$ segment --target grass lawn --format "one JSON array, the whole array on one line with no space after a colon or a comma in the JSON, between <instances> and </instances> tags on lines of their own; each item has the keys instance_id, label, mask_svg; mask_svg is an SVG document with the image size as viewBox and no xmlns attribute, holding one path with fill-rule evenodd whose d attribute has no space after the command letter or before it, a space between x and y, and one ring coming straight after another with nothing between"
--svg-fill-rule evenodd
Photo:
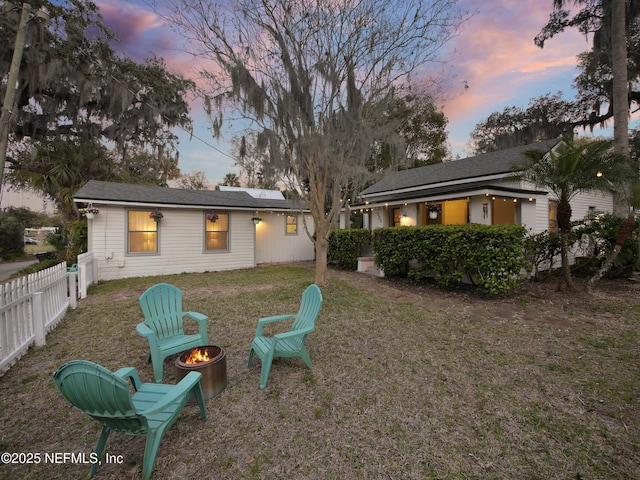
<instances>
[{"instance_id":1,"label":"grass lawn","mask_svg":"<svg viewBox=\"0 0 640 480\"><path fill-rule=\"evenodd\" d=\"M266 390L259 390L260 359L247 369L246 360L258 317L297 311L302 291L313 281L313 270L295 265L239 271L143 278L106 282L94 287L47 337L47 346L32 350L0 378L0 452L89 453L94 449L102 426L70 406L53 385L52 372L71 359L89 359L113 370L126 366L136 367L143 381L153 381L146 341L134 332L141 315L136 299L149 285L169 282L184 290L184 309L208 314L209 341L226 349L229 385L223 393L207 402L209 421L201 421L197 407L189 405L161 443L153 474L156 479L542 479L639 479L640 471L640 290L622 281L593 295L556 293L553 285L533 285L506 298L480 298L464 292L444 292L403 282L332 271L330 284L322 289L324 301L315 332L306 341L314 367L310 371L299 358L274 360ZM140 479L145 437L128 437L114 431L107 442L106 453L124 458L124 463L99 466L95 479ZM54 464L0 465L1 479L80 479L90 471L90 464ZM173 362L166 360L164 382L175 382Z\"/></svg>"}]
</instances>

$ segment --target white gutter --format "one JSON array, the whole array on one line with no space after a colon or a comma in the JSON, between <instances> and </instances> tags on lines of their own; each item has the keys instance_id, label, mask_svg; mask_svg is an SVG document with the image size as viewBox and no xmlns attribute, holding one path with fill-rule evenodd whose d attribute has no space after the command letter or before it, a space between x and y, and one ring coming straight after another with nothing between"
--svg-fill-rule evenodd
<instances>
[{"instance_id":1,"label":"white gutter","mask_svg":"<svg viewBox=\"0 0 640 480\"><path fill-rule=\"evenodd\" d=\"M239 207L216 205L182 205L170 203L156 203L134 202L128 202L109 200L103 200L84 198L74 198L74 203L93 203L103 205L110 205L123 207L161 208L184 209L220 209L238 211L256 211L256 210L268 212L309 212L309 210L305 210L293 208L249 207Z\"/></svg>"}]
</instances>

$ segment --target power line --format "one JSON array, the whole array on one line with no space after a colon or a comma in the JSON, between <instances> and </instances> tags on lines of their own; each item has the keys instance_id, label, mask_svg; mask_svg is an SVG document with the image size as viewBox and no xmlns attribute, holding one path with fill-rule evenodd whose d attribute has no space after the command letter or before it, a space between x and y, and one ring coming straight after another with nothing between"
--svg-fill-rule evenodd
<instances>
[{"instance_id":1,"label":"power line","mask_svg":"<svg viewBox=\"0 0 640 480\"><path fill-rule=\"evenodd\" d=\"M222 150L211 144L207 141L194 134L193 131L190 131L180 125L176 125L177 128L189 134L193 138L201 142L213 150L223 155L232 160L237 164L238 162L236 158L230 155ZM129 87L124 81L118 79L111 73L109 74L112 79L120 84L136 98L136 93L132 91ZM146 101L142 102L152 109L157 108L152 105ZM164 115L165 114L159 113L165 121L170 122L169 118Z\"/></svg>"}]
</instances>

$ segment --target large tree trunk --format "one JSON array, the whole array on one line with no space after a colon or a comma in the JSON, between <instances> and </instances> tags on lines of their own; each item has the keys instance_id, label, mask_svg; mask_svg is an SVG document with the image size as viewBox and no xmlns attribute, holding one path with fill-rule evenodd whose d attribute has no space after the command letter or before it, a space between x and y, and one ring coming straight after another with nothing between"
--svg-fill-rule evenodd
<instances>
[{"instance_id":1,"label":"large tree trunk","mask_svg":"<svg viewBox=\"0 0 640 480\"><path fill-rule=\"evenodd\" d=\"M614 149L617 154L629 156L630 152L628 128L629 116L628 81L626 35L626 26L625 22L626 14L625 0L611 0L611 42L612 84L612 97L614 126L613 130L614 140ZM614 213L619 216L626 216L628 212L627 207L628 201L624 194L624 187L617 189L614 195Z\"/></svg>"},{"instance_id":2,"label":"large tree trunk","mask_svg":"<svg viewBox=\"0 0 640 480\"><path fill-rule=\"evenodd\" d=\"M311 208L314 219L315 227L315 237L314 235L316 268L315 269L315 283L320 286L325 286L328 282L327 265L328 243L328 239L331 228L330 220L325 216L322 209L324 206L323 202L317 201ZM311 197L317 200L323 197Z\"/></svg>"},{"instance_id":3,"label":"large tree trunk","mask_svg":"<svg viewBox=\"0 0 640 480\"><path fill-rule=\"evenodd\" d=\"M613 85L614 137L616 153L629 156L629 148L628 125L629 113L627 59L625 13L625 0L612 0L611 24L611 41Z\"/></svg>"},{"instance_id":4,"label":"large tree trunk","mask_svg":"<svg viewBox=\"0 0 640 480\"><path fill-rule=\"evenodd\" d=\"M315 283L320 286L326 285L328 281L327 268L327 254L328 242L323 238L316 241L316 258L315 279Z\"/></svg>"},{"instance_id":5,"label":"large tree trunk","mask_svg":"<svg viewBox=\"0 0 640 480\"><path fill-rule=\"evenodd\" d=\"M613 86L614 136L614 146L615 152L621 155L629 156L630 152L628 130L629 109L628 96L628 88L625 10L625 0L612 0L611 24L611 41ZM608 272L619 253L621 246L633 229L634 223L632 214L624 220L620 227L615 247L596 274L591 277L584 288L590 292L594 285ZM624 186L614 193L614 213L620 216L628 214L628 201L624 197ZM631 229L627 224L631 220Z\"/></svg>"},{"instance_id":6,"label":"large tree trunk","mask_svg":"<svg viewBox=\"0 0 640 480\"><path fill-rule=\"evenodd\" d=\"M570 290L574 289L570 268L568 254L569 247L568 243L568 239L571 228L571 215L572 211L570 203L567 200L559 201L557 215L558 227L560 232L561 244L562 276L562 278L558 286L558 290L562 290L565 287Z\"/></svg>"},{"instance_id":7,"label":"large tree trunk","mask_svg":"<svg viewBox=\"0 0 640 480\"><path fill-rule=\"evenodd\" d=\"M569 290L573 290L574 288L569 262L568 253L568 232L562 231L560 237L561 235L561 254L562 272L562 276L560 281L558 285L558 290L564 290L565 288Z\"/></svg>"}]
</instances>

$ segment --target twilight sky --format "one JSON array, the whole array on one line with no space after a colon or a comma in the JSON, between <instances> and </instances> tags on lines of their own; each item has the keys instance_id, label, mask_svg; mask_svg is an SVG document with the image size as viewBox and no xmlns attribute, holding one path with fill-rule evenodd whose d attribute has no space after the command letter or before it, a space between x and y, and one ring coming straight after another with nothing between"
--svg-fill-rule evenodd
<instances>
[{"instance_id":1,"label":"twilight sky","mask_svg":"<svg viewBox=\"0 0 640 480\"><path fill-rule=\"evenodd\" d=\"M462 6L478 13L465 23L461 32L448 46L451 53L447 55L453 91L441 106L449 122L448 127L450 148L454 156L467 157L466 145L476 124L484 120L492 113L510 106L526 107L533 98L549 93L561 91L566 99L573 99L572 81L576 73L576 55L590 48L587 40L575 30L566 31L547 42L543 50L534 45L533 38L545 24L552 9L553 0L461 0ZM105 24L115 31L120 41L118 48L132 58L139 61L154 54L164 59L169 69L195 79L198 71L197 60L181 51L182 40L141 0L98 0ZM228 144L213 139L202 106L197 102L192 102L191 116L194 121L194 138L183 132L176 132L180 138L180 155L179 166L184 174L196 170L204 171L210 183L215 186L229 172L240 173L230 157Z\"/></svg>"}]
</instances>

